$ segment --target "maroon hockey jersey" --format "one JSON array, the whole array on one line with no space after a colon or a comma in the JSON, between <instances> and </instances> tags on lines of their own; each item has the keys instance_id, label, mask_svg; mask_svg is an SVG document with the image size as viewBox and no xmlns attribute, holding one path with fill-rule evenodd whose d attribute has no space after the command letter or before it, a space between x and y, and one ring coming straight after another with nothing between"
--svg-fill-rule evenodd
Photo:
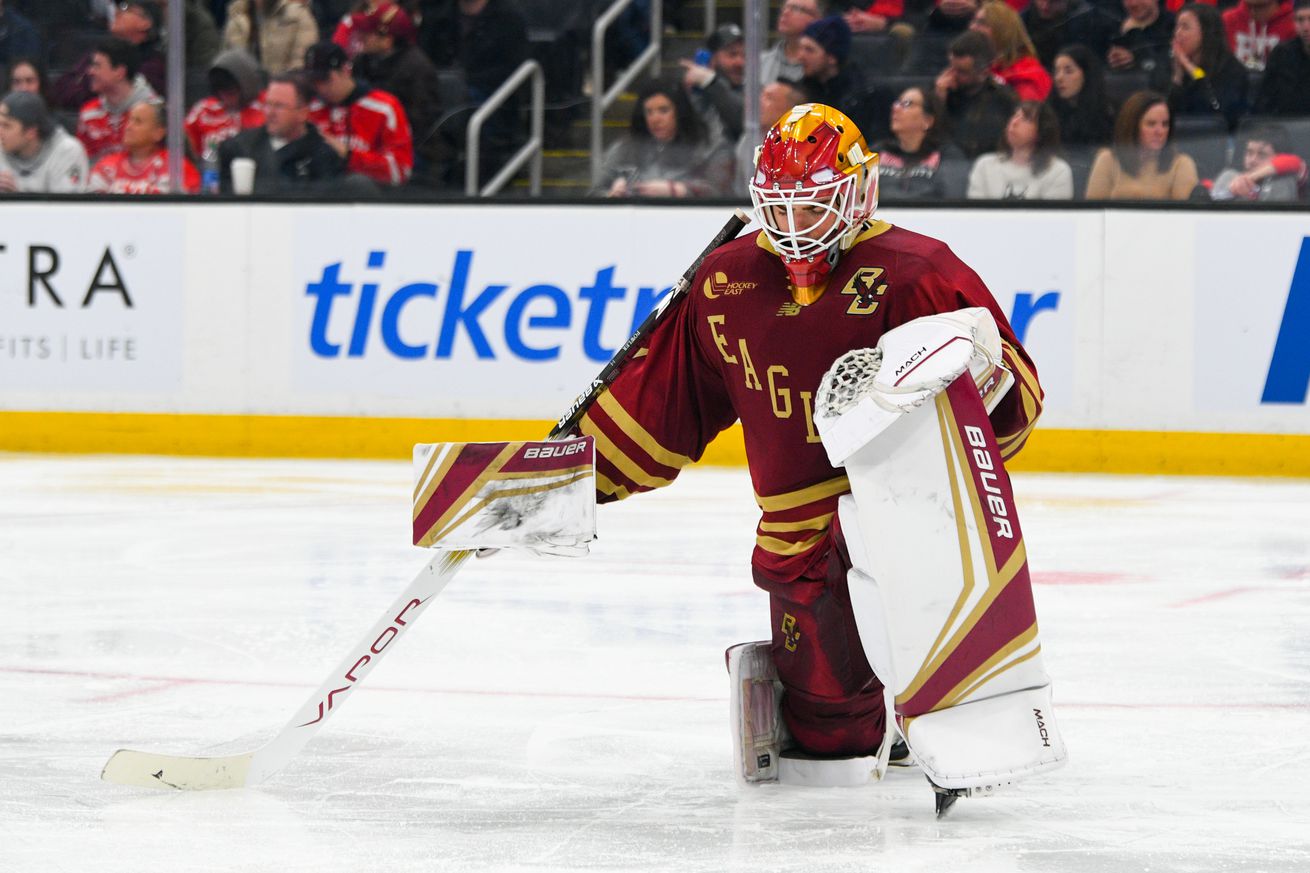
<instances>
[{"instance_id":1,"label":"maroon hockey jersey","mask_svg":"<svg viewBox=\"0 0 1310 873\"><path fill-rule=\"evenodd\" d=\"M603 503L671 483L681 467L699 458L713 437L740 418L755 498L762 512L752 563L765 578L780 582L823 576L837 498L850 490L844 473L830 465L813 422L813 396L823 374L845 351L874 346L884 332L921 316L983 305L993 313L1003 340L1005 360L1017 380L991 417L1004 458L1020 449L1039 415L1042 393L1031 361L1017 341L1006 319L981 279L940 241L882 222L873 222L833 269L826 291L815 303L802 307L792 301L783 264L763 234L738 239L719 248L703 262L684 301L664 321L585 416L579 430L596 438L598 497Z\"/></svg>"}]
</instances>

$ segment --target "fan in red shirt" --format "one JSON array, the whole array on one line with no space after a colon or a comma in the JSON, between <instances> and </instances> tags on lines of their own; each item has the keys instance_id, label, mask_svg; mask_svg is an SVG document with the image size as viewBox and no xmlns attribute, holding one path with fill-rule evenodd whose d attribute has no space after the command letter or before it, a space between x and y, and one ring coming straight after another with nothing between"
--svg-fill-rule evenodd
<instances>
[{"instance_id":1,"label":"fan in red shirt","mask_svg":"<svg viewBox=\"0 0 1310 873\"><path fill-rule=\"evenodd\" d=\"M209 69L208 74L211 95L196 102L188 113L184 123L187 139L194 155L203 157L207 151L214 150L224 141L243 130L263 126L265 119L259 64L252 55L242 49L233 49L219 55Z\"/></svg>"},{"instance_id":2,"label":"fan in red shirt","mask_svg":"<svg viewBox=\"0 0 1310 873\"><path fill-rule=\"evenodd\" d=\"M83 105L79 113L76 135L85 147L89 159L93 164L99 158L120 150L127 113L133 107L158 96L138 73L139 57L135 47L120 39L106 38L96 45L92 52L88 73L91 89L97 96Z\"/></svg>"},{"instance_id":3,"label":"fan in red shirt","mask_svg":"<svg viewBox=\"0 0 1310 873\"><path fill-rule=\"evenodd\" d=\"M904 0L876 0L862 8L857 4L843 14L852 31L857 33L868 32L884 32L890 24L899 19L904 13Z\"/></svg>"},{"instance_id":4,"label":"fan in red shirt","mask_svg":"<svg viewBox=\"0 0 1310 873\"><path fill-rule=\"evenodd\" d=\"M92 192L137 195L166 194L172 192L168 171L169 153L162 145L167 133L164 104L158 100L137 105L129 112L123 133L123 151L103 158L92 168L88 188ZM200 177L194 166L183 158L183 189L185 193L196 193L199 189Z\"/></svg>"},{"instance_id":5,"label":"fan in red shirt","mask_svg":"<svg viewBox=\"0 0 1310 873\"><path fill-rule=\"evenodd\" d=\"M320 42L307 51L305 64L321 101L316 101L311 113L311 120L334 150L347 161L347 171L364 175L383 185L398 186L408 182L413 170L413 144L409 120L400 102L388 92L363 85L354 78L352 67L343 49L332 42Z\"/></svg>"},{"instance_id":6,"label":"fan in red shirt","mask_svg":"<svg viewBox=\"0 0 1310 873\"><path fill-rule=\"evenodd\" d=\"M1035 47L1020 16L1003 0L984 0L969 28L983 33L991 39L998 55L992 71L1001 81L1012 89L1020 100L1044 101L1052 88L1052 78L1039 61Z\"/></svg>"},{"instance_id":7,"label":"fan in red shirt","mask_svg":"<svg viewBox=\"0 0 1310 873\"><path fill-rule=\"evenodd\" d=\"M1239 4L1223 12L1222 18L1227 35L1230 50L1248 69L1263 70L1267 63L1269 54L1279 43L1296 37L1292 3L1275 0L1243 0Z\"/></svg>"}]
</instances>

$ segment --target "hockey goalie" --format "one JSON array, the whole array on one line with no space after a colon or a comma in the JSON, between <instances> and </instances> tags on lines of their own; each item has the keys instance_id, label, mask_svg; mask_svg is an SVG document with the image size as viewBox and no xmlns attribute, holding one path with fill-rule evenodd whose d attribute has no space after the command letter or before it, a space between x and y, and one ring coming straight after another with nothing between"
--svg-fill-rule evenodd
<instances>
[{"instance_id":1,"label":"hockey goalie","mask_svg":"<svg viewBox=\"0 0 1310 873\"><path fill-rule=\"evenodd\" d=\"M749 186L760 231L720 246L703 262L683 303L657 326L639 354L581 419L580 433L595 438L597 498L604 503L668 484L723 430L740 419L760 519L752 561L753 579L770 596L771 640L734 646L728 653L736 766L741 781L853 786L878 779L887 763L917 763L935 790L939 815L958 797L986 791L1061 765L1065 757L1044 672L1022 536L1004 462L1021 449L1039 414L1042 394L1032 363L982 280L941 242L876 219L878 161L853 122L834 108L806 103L791 110L767 133Z\"/></svg>"}]
</instances>

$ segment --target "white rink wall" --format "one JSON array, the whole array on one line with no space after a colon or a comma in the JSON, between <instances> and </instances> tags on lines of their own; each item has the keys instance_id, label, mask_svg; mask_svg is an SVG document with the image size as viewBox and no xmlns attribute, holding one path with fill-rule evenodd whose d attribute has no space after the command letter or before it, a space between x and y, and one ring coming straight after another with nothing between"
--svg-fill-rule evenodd
<instances>
[{"instance_id":1,"label":"white rink wall","mask_svg":"<svg viewBox=\"0 0 1310 873\"><path fill-rule=\"evenodd\" d=\"M721 224L725 208L500 206L13 203L0 208L0 410L546 420L563 408ZM883 218L944 239L987 281L1034 356L1048 396L1043 426L1063 429L1309 434L1305 384L1310 371L1310 224L1306 215L1140 210L883 210Z\"/></svg>"}]
</instances>

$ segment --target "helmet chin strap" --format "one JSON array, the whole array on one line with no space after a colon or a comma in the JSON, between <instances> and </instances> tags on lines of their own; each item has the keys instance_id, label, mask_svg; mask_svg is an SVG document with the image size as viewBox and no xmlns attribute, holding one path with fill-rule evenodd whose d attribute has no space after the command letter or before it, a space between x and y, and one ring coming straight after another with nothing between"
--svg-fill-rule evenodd
<instances>
[{"instance_id":1,"label":"helmet chin strap","mask_svg":"<svg viewBox=\"0 0 1310 873\"><path fill-rule=\"evenodd\" d=\"M794 302L802 306L808 306L821 298L826 289L828 278L839 259L842 247L839 239L830 246L825 255L806 258L789 258L783 255L782 259L790 280L789 289Z\"/></svg>"}]
</instances>

